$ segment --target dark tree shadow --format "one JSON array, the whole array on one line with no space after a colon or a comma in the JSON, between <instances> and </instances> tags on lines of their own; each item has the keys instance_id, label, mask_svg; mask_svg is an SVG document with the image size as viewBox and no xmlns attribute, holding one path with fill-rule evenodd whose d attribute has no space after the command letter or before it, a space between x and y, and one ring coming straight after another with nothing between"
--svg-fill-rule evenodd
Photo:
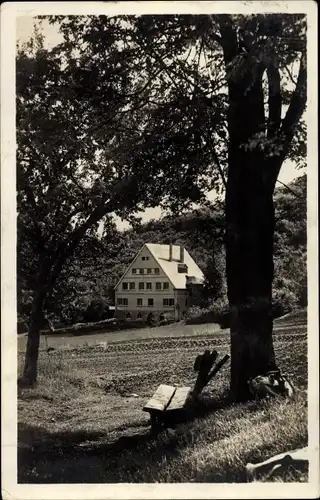
<instances>
[{"instance_id":1,"label":"dark tree shadow","mask_svg":"<svg viewBox=\"0 0 320 500\"><path fill-rule=\"evenodd\" d=\"M215 400L208 397L199 398L196 405L188 408L183 412L174 414L158 434L151 433L150 422L140 422L126 429L122 426L112 431L111 435L102 431L74 431L52 432L45 428L26 425L20 425L18 431L18 483L86 483L139 482L139 472L152 461L152 467L160 467L164 456L174 456L181 447L186 446L188 441L175 439L175 434L172 430L183 424L191 423L195 419L203 418L214 411L225 408L231 404L230 399L225 395ZM115 439L111 436L119 435L122 431L124 435Z\"/></svg>"}]
</instances>

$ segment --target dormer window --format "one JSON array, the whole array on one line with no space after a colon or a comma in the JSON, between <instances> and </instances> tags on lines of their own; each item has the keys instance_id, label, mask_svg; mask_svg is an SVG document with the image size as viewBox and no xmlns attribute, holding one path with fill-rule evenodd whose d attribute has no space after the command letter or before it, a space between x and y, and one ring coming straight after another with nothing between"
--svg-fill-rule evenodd
<instances>
[{"instance_id":1,"label":"dormer window","mask_svg":"<svg viewBox=\"0 0 320 500\"><path fill-rule=\"evenodd\" d=\"M186 264L182 263L178 263L178 273L188 273L188 266Z\"/></svg>"}]
</instances>

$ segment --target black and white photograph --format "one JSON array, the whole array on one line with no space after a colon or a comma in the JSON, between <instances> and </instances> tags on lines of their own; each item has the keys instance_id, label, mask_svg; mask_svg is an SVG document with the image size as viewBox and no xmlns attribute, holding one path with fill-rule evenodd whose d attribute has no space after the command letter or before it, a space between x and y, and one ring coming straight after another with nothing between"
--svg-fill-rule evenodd
<instances>
[{"instance_id":1,"label":"black and white photograph","mask_svg":"<svg viewBox=\"0 0 320 500\"><path fill-rule=\"evenodd\" d=\"M2 10L1 159L2 295L2 413L2 477L4 498L38 499L78 498L316 498L319 494L319 396L317 192L318 170L317 141L317 3L310 1L266 2L75 2L5 3Z\"/></svg>"}]
</instances>

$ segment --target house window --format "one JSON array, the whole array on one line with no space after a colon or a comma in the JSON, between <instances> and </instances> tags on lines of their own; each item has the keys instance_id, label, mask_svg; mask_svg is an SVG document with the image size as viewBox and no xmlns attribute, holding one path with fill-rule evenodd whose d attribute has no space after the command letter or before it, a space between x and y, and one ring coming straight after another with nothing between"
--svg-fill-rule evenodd
<instances>
[{"instance_id":1,"label":"house window","mask_svg":"<svg viewBox=\"0 0 320 500\"><path fill-rule=\"evenodd\" d=\"M137 314L137 319L142 319L142 314L143 313L139 312Z\"/></svg>"},{"instance_id":2,"label":"house window","mask_svg":"<svg viewBox=\"0 0 320 500\"><path fill-rule=\"evenodd\" d=\"M152 290L152 283L151 282L147 282L146 285L146 289L148 290Z\"/></svg>"},{"instance_id":3,"label":"house window","mask_svg":"<svg viewBox=\"0 0 320 500\"><path fill-rule=\"evenodd\" d=\"M155 274L159 274L160 272L159 268L155 268Z\"/></svg>"},{"instance_id":4,"label":"house window","mask_svg":"<svg viewBox=\"0 0 320 500\"><path fill-rule=\"evenodd\" d=\"M186 308L188 305L188 300L186 298L185 303Z\"/></svg>"},{"instance_id":5,"label":"house window","mask_svg":"<svg viewBox=\"0 0 320 500\"><path fill-rule=\"evenodd\" d=\"M169 289L169 283L168 282L164 282L163 285L163 289L165 290Z\"/></svg>"},{"instance_id":6,"label":"house window","mask_svg":"<svg viewBox=\"0 0 320 500\"><path fill-rule=\"evenodd\" d=\"M139 271L140 274L144 274L144 269L142 268L140 268Z\"/></svg>"},{"instance_id":7,"label":"house window","mask_svg":"<svg viewBox=\"0 0 320 500\"><path fill-rule=\"evenodd\" d=\"M135 282L130 282L130 290L134 290L135 288Z\"/></svg>"},{"instance_id":8,"label":"house window","mask_svg":"<svg viewBox=\"0 0 320 500\"><path fill-rule=\"evenodd\" d=\"M126 298L118 298L117 300L117 304L120 305L128 305L128 299Z\"/></svg>"},{"instance_id":9,"label":"house window","mask_svg":"<svg viewBox=\"0 0 320 500\"><path fill-rule=\"evenodd\" d=\"M136 270L137 272L136 268L132 268L132 274L136 274Z\"/></svg>"},{"instance_id":10,"label":"house window","mask_svg":"<svg viewBox=\"0 0 320 500\"><path fill-rule=\"evenodd\" d=\"M126 319L131 319L131 315L129 311L126 315Z\"/></svg>"},{"instance_id":11,"label":"house window","mask_svg":"<svg viewBox=\"0 0 320 500\"><path fill-rule=\"evenodd\" d=\"M139 282L139 290L144 290L144 282Z\"/></svg>"},{"instance_id":12,"label":"house window","mask_svg":"<svg viewBox=\"0 0 320 500\"><path fill-rule=\"evenodd\" d=\"M143 299L141 298L137 298L137 306L142 306L143 304Z\"/></svg>"},{"instance_id":13,"label":"house window","mask_svg":"<svg viewBox=\"0 0 320 500\"><path fill-rule=\"evenodd\" d=\"M161 282L156 282L156 290L161 290Z\"/></svg>"},{"instance_id":14,"label":"house window","mask_svg":"<svg viewBox=\"0 0 320 500\"><path fill-rule=\"evenodd\" d=\"M174 306L174 299L163 299L163 306Z\"/></svg>"},{"instance_id":15,"label":"house window","mask_svg":"<svg viewBox=\"0 0 320 500\"><path fill-rule=\"evenodd\" d=\"M148 301L148 306L153 306L154 304L154 299L153 298L149 298Z\"/></svg>"},{"instance_id":16,"label":"house window","mask_svg":"<svg viewBox=\"0 0 320 500\"><path fill-rule=\"evenodd\" d=\"M147 274L151 274L152 272L152 268L147 268Z\"/></svg>"},{"instance_id":17,"label":"house window","mask_svg":"<svg viewBox=\"0 0 320 500\"><path fill-rule=\"evenodd\" d=\"M122 285L122 289L125 290L129 289L128 288L128 283L124 282Z\"/></svg>"},{"instance_id":18,"label":"house window","mask_svg":"<svg viewBox=\"0 0 320 500\"><path fill-rule=\"evenodd\" d=\"M146 261L150 259L149 258L148 256L143 256L142 259L142 261Z\"/></svg>"}]
</instances>

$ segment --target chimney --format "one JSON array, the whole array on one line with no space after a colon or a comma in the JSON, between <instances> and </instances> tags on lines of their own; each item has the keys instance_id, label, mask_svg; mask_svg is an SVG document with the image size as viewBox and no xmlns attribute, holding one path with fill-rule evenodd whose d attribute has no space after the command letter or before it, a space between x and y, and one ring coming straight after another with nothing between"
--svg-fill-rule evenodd
<instances>
[{"instance_id":1,"label":"chimney","mask_svg":"<svg viewBox=\"0 0 320 500\"><path fill-rule=\"evenodd\" d=\"M169 261L172 261L173 257L173 247L171 242L169 245Z\"/></svg>"},{"instance_id":2,"label":"chimney","mask_svg":"<svg viewBox=\"0 0 320 500\"><path fill-rule=\"evenodd\" d=\"M180 262L183 263L184 263L184 247L182 246L180 246Z\"/></svg>"}]
</instances>

